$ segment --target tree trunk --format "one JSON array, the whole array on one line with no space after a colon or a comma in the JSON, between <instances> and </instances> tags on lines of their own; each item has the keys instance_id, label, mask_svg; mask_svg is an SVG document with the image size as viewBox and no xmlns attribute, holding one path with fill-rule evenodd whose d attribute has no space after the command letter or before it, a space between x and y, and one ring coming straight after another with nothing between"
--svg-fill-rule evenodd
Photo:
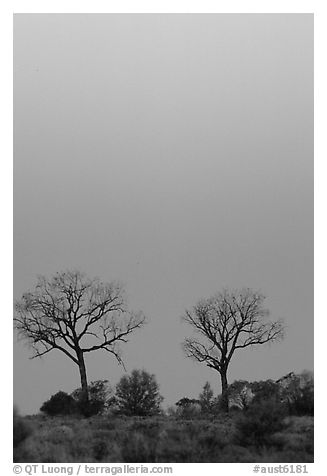
<instances>
[{"instance_id":1,"label":"tree trunk","mask_svg":"<svg viewBox=\"0 0 327 476\"><path fill-rule=\"evenodd\" d=\"M220 409L224 412L228 412L229 410L229 404L228 391L227 372L228 371L224 370L220 373L221 379L221 383L222 391L220 405Z\"/></svg>"},{"instance_id":2,"label":"tree trunk","mask_svg":"<svg viewBox=\"0 0 327 476\"><path fill-rule=\"evenodd\" d=\"M83 410L83 408L87 409L89 401L89 396L87 378L86 370L83 353L81 352L79 353L78 354L78 364L80 373L81 385L82 392L81 393L81 398L80 402Z\"/></svg>"}]
</instances>

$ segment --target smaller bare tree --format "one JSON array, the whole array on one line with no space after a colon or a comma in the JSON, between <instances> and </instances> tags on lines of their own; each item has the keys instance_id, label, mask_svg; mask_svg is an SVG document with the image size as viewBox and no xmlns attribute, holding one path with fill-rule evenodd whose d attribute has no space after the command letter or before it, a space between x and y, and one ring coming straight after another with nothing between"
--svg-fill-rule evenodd
<instances>
[{"instance_id":1,"label":"smaller bare tree","mask_svg":"<svg viewBox=\"0 0 327 476\"><path fill-rule=\"evenodd\" d=\"M263 305L265 297L261 294L248 289L232 291L225 290L210 298L200 300L191 311L187 311L183 318L201 338L187 338L184 343L184 349L187 356L204 363L215 370L220 374L222 391L221 400L221 407L223 411L228 411L228 382L227 375L230 362L236 350L275 341L283 337L283 321L267 322L266 318L269 314Z\"/></svg>"},{"instance_id":2,"label":"smaller bare tree","mask_svg":"<svg viewBox=\"0 0 327 476\"><path fill-rule=\"evenodd\" d=\"M37 285L32 292L25 293L15 306L14 324L20 337L27 340L35 352L32 358L43 356L53 350L59 350L78 366L81 380L81 399L82 407L87 408L89 399L85 355L91 352L102 350L106 351L115 357L119 363L123 365L119 344L126 343L129 335L135 330L143 326L145 319L142 313L134 313L127 310L122 287L117 283L113 282L106 284L97 279L91 279L78 271L68 271L57 274L51 278L39 277Z\"/></svg>"}]
</instances>

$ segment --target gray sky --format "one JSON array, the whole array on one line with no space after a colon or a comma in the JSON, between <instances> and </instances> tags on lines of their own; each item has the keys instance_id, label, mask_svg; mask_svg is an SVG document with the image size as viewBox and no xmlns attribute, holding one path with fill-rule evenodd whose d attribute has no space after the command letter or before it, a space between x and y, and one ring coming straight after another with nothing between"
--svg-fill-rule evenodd
<instances>
[{"instance_id":1,"label":"gray sky","mask_svg":"<svg viewBox=\"0 0 327 476\"><path fill-rule=\"evenodd\" d=\"M135 335L124 349L126 369L143 368L157 375L166 406L185 396L196 397L207 379L216 391L220 391L219 374L184 357L180 343L191 331L180 320L181 314L201 297L207 297L225 287L250 287L263 291L272 318L285 318L288 334L282 343L236 353L230 368L229 380L278 378L288 372L313 368L313 15L134 14L65 14L19 15L14 20L14 297L19 298L23 292L34 287L37 274L47 275L74 267L107 281L118 279L125 283L131 308L144 310L150 323ZM78 367L55 350L41 360L28 360L31 353L22 343L14 343L14 399L23 413L37 412L43 401L60 389L68 392L79 386ZM114 385L124 372L108 354L101 352L87 358L89 379L108 378Z\"/></svg>"}]
</instances>

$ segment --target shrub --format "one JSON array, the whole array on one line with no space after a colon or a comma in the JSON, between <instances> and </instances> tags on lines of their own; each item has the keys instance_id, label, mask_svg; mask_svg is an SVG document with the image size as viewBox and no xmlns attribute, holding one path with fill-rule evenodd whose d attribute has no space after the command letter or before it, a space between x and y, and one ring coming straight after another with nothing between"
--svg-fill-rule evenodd
<instances>
[{"instance_id":1,"label":"shrub","mask_svg":"<svg viewBox=\"0 0 327 476\"><path fill-rule=\"evenodd\" d=\"M253 398L253 394L251 388L251 386L248 381L242 380L235 380L228 388L229 404L231 409L232 408L246 409L249 407L250 403Z\"/></svg>"},{"instance_id":2,"label":"shrub","mask_svg":"<svg viewBox=\"0 0 327 476\"><path fill-rule=\"evenodd\" d=\"M43 413L44 412L50 416L61 415L67 415L72 414L77 412L77 407L76 402L72 396L62 391L59 391L48 400L44 402L40 409Z\"/></svg>"},{"instance_id":3,"label":"shrub","mask_svg":"<svg viewBox=\"0 0 327 476\"><path fill-rule=\"evenodd\" d=\"M204 386L201 393L200 392L199 399L198 398L201 407L201 411L204 415L209 414L213 411L212 410L214 399L214 395L213 391L209 382L207 381Z\"/></svg>"},{"instance_id":4,"label":"shrub","mask_svg":"<svg viewBox=\"0 0 327 476\"><path fill-rule=\"evenodd\" d=\"M218 418L192 421L175 420L158 417L120 417L113 420L100 416L88 419L71 417L48 417L44 415L38 415L29 418L25 416L22 420L31 424L34 433L14 449L14 462L45 463L95 462L118 463L129 462L168 463L191 463L272 462L276 463L283 462L313 462L313 417L286 417L283 429L272 434L265 433L266 442L264 446L255 446L248 438L245 442L235 441L235 431L239 435L239 431L235 428L238 415L222 415ZM245 417L248 412L241 412Z\"/></svg>"},{"instance_id":5,"label":"shrub","mask_svg":"<svg viewBox=\"0 0 327 476\"><path fill-rule=\"evenodd\" d=\"M107 410L112 402L112 390L108 383L108 380L97 380L90 383L88 387L89 395L89 400L87 404L83 403L81 400L82 392L81 388L74 390L71 394L77 404L80 413L86 416L91 416L102 413Z\"/></svg>"},{"instance_id":6,"label":"shrub","mask_svg":"<svg viewBox=\"0 0 327 476\"><path fill-rule=\"evenodd\" d=\"M282 379L285 383L281 390L281 399L287 404L290 415L295 415L299 416L304 415L309 415L313 416L314 412L314 382L313 373L309 371L304 371L299 374L290 373Z\"/></svg>"},{"instance_id":7,"label":"shrub","mask_svg":"<svg viewBox=\"0 0 327 476\"><path fill-rule=\"evenodd\" d=\"M293 401L289 402L289 413L292 415L299 415L297 416L305 415L309 415L314 416L314 395L313 391L309 388L304 388L301 393L294 397Z\"/></svg>"},{"instance_id":8,"label":"shrub","mask_svg":"<svg viewBox=\"0 0 327 476\"><path fill-rule=\"evenodd\" d=\"M118 406L120 413L127 415L144 416L148 416L160 413L160 404L163 399L159 392L159 387L156 381L155 376L150 374L143 370L133 370L131 376L124 375L116 386L116 394Z\"/></svg>"},{"instance_id":9,"label":"shrub","mask_svg":"<svg viewBox=\"0 0 327 476\"><path fill-rule=\"evenodd\" d=\"M308 380L301 386L297 381L293 387L292 387L287 399L289 412L292 415L302 416L303 415L307 415L314 416L314 389L313 378Z\"/></svg>"},{"instance_id":10,"label":"shrub","mask_svg":"<svg viewBox=\"0 0 327 476\"><path fill-rule=\"evenodd\" d=\"M252 392L254 393L253 403L260 403L261 401L270 400L280 401L280 388L277 382L270 379L265 381L260 381L254 382L250 384Z\"/></svg>"},{"instance_id":11,"label":"shrub","mask_svg":"<svg viewBox=\"0 0 327 476\"><path fill-rule=\"evenodd\" d=\"M158 440L150 438L143 434L139 432L132 431L123 438L122 443L121 451L124 463L125 462L141 463L156 462L156 454L157 450Z\"/></svg>"},{"instance_id":12,"label":"shrub","mask_svg":"<svg viewBox=\"0 0 327 476\"><path fill-rule=\"evenodd\" d=\"M176 402L177 411L176 413L179 418L184 418L188 419L199 418L201 415L201 405L199 400L195 399L190 399L186 397L185 397Z\"/></svg>"},{"instance_id":13,"label":"shrub","mask_svg":"<svg viewBox=\"0 0 327 476\"><path fill-rule=\"evenodd\" d=\"M100 438L96 439L92 442L92 452L94 457L96 461L102 461L108 453L108 446L107 441L104 440Z\"/></svg>"},{"instance_id":14,"label":"shrub","mask_svg":"<svg viewBox=\"0 0 327 476\"><path fill-rule=\"evenodd\" d=\"M24 421L24 420L18 413L17 409L14 406L13 419L13 444L14 448L15 448L23 442L32 432L30 425Z\"/></svg>"},{"instance_id":15,"label":"shrub","mask_svg":"<svg viewBox=\"0 0 327 476\"><path fill-rule=\"evenodd\" d=\"M148 419L144 418L136 417L132 422L130 426L128 426L128 431L135 431L143 434L143 435L156 440L160 431L161 423L156 419Z\"/></svg>"},{"instance_id":16,"label":"shrub","mask_svg":"<svg viewBox=\"0 0 327 476\"><path fill-rule=\"evenodd\" d=\"M245 446L251 445L262 446L270 442L270 438L273 433L279 431L284 427L283 422L286 412L285 406L273 400L264 400L259 403L255 403L236 420L236 427L238 431L236 436L236 440Z\"/></svg>"},{"instance_id":17,"label":"shrub","mask_svg":"<svg viewBox=\"0 0 327 476\"><path fill-rule=\"evenodd\" d=\"M220 415L220 416L225 414L227 412L223 411L222 410L222 396L223 395L219 394L213 400L211 411L211 414L216 416Z\"/></svg>"},{"instance_id":18,"label":"shrub","mask_svg":"<svg viewBox=\"0 0 327 476\"><path fill-rule=\"evenodd\" d=\"M65 441L69 441L73 439L74 437L74 433L73 429L69 426L65 425L61 425L51 428L47 436L54 443L59 443L59 444Z\"/></svg>"}]
</instances>

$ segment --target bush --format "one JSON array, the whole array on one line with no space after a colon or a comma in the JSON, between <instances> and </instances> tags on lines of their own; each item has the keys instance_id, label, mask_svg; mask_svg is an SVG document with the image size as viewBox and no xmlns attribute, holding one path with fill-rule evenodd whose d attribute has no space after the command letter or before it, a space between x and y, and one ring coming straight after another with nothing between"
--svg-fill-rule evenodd
<instances>
[{"instance_id":1,"label":"bush","mask_svg":"<svg viewBox=\"0 0 327 476\"><path fill-rule=\"evenodd\" d=\"M96 439L92 442L92 452L94 457L96 461L102 461L108 454L108 446L107 441L104 440L100 438Z\"/></svg>"},{"instance_id":2,"label":"bush","mask_svg":"<svg viewBox=\"0 0 327 476\"><path fill-rule=\"evenodd\" d=\"M90 383L88 387L89 395L89 400L87 404L81 401L82 392L81 388L74 390L71 394L77 404L80 413L86 416L91 416L102 413L108 409L113 399L112 394L112 390L108 383L108 380L97 380Z\"/></svg>"},{"instance_id":3,"label":"bush","mask_svg":"<svg viewBox=\"0 0 327 476\"><path fill-rule=\"evenodd\" d=\"M313 379L305 382L305 384L301 386L300 384L294 385L290 393L287 397L289 413L292 415L302 416L307 415L314 416L314 390Z\"/></svg>"},{"instance_id":4,"label":"bush","mask_svg":"<svg viewBox=\"0 0 327 476\"><path fill-rule=\"evenodd\" d=\"M295 396L293 401L289 402L289 414L294 415L300 416L309 415L314 416L314 395L313 391L309 388L305 388L300 394Z\"/></svg>"},{"instance_id":5,"label":"bush","mask_svg":"<svg viewBox=\"0 0 327 476\"><path fill-rule=\"evenodd\" d=\"M156 461L156 454L158 442L157 440L148 437L142 433L137 431L136 432L132 431L125 436L122 440L121 452L124 462L133 463L147 463Z\"/></svg>"},{"instance_id":6,"label":"bush","mask_svg":"<svg viewBox=\"0 0 327 476\"><path fill-rule=\"evenodd\" d=\"M150 416L160 413L160 404L163 399L159 392L159 387L156 381L155 376L150 374L143 370L133 370L131 376L123 376L117 385L116 390L117 403L120 413L131 416Z\"/></svg>"},{"instance_id":7,"label":"bush","mask_svg":"<svg viewBox=\"0 0 327 476\"><path fill-rule=\"evenodd\" d=\"M122 463L126 462L171 463L234 463L239 462L304 463L313 461L313 417L286 417L283 429L270 435L268 443L263 446L255 446L246 439L246 446L235 440L237 415L222 415L218 418L192 421L175 420L161 417L121 417L114 419L97 416L89 419L77 417L49 417L42 414L31 417L24 417L22 421L30 423L33 433L14 449L14 461L27 463L56 463L89 462ZM248 412L242 412L244 417Z\"/></svg>"},{"instance_id":8,"label":"bush","mask_svg":"<svg viewBox=\"0 0 327 476\"><path fill-rule=\"evenodd\" d=\"M214 400L214 395L213 391L209 382L207 381L204 386L201 393L200 393L198 401L199 401L201 408L201 413L205 415L209 415L212 411Z\"/></svg>"},{"instance_id":9,"label":"bush","mask_svg":"<svg viewBox=\"0 0 327 476\"><path fill-rule=\"evenodd\" d=\"M274 433L281 430L284 426L283 422L286 414L286 410L285 406L273 400L264 400L259 403L255 403L238 418L236 422L236 427L238 431L236 435L236 440L245 447L253 444L259 447L264 445L270 442L271 436Z\"/></svg>"},{"instance_id":10,"label":"bush","mask_svg":"<svg viewBox=\"0 0 327 476\"><path fill-rule=\"evenodd\" d=\"M23 442L32 432L30 425L28 425L18 413L17 409L14 406L13 419L13 444L14 448L15 448Z\"/></svg>"},{"instance_id":11,"label":"bush","mask_svg":"<svg viewBox=\"0 0 327 476\"><path fill-rule=\"evenodd\" d=\"M254 382L250 384L252 392L254 393L254 397L252 401L254 405L254 403L259 403L263 401L268 400L280 401L280 388L277 382L270 379L265 381L260 381Z\"/></svg>"},{"instance_id":12,"label":"bush","mask_svg":"<svg viewBox=\"0 0 327 476\"><path fill-rule=\"evenodd\" d=\"M290 373L284 379L288 379L281 392L281 399L287 404L290 415L296 415L298 416L309 415L313 416L314 412L314 382L313 373L309 371L304 371L299 374Z\"/></svg>"},{"instance_id":13,"label":"bush","mask_svg":"<svg viewBox=\"0 0 327 476\"><path fill-rule=\"evenodd\" d=\"M62 391L59 391L48 400L41 406L40 410L50 416L61 415L67 415L72 414L77 412L78 410L76 402L72 396Z\"/></svg>"},{"instance_id":14,"label":"bush","mask_svg":"<svg viewBox=\"0 0 327 476\"><path fill-rule=\"evenodd\" d=\"M196 399L190 399L186 397L185 397L176 402L176 415L178 418L187 419L199 418L202 416L201 413L202 409L200 401Z\"/></svg>"},{"instance_id":15,"label":"bush","mask_svg":"<svg viewBox=\"0 0 327 476\"><path fill-rule=\"evenodd\" d=\"M249 407L250 403L253 398L253 394L251 388L251 386L248 381L242 380L235 380L228 388L229 404L231 409L232 408L246 409Z\"/></svg>"}]
</instances>

